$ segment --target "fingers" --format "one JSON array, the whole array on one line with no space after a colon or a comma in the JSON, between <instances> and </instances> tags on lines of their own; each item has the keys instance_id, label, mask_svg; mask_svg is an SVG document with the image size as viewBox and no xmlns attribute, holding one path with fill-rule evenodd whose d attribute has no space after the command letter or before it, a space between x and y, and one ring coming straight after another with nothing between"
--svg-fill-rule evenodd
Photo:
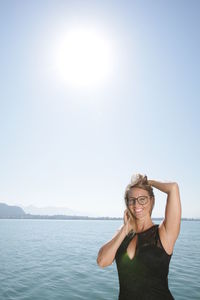
<instances>
[{"instance_id":1,"label":"fingers","mask_svg":"<svg viewBox=\"0 0 200 300\"><path fill-rule=\"evenodd\" d=\"M152 180L148 180L148 185L152 186L152 182L153 184Z\"/></svg>"},{"instance_id":2,"label":"fingers","mask_svg":"<svg viewBox=\"0 0 200 300\"><path fill-rule=\"evenodd\" d=\"M127 217L131 217L130 216L128 209L127 208L124 212L124 217L129 218Z\"/></svg>"},{"instance_id":3,"label":"fingers","mask_svg":"<svg viewBox=\"0 0 200 300\"><path fill-rule=\"evenodd\" d=\"M129 213L129 210L127 209L126 208L124 212L125 214Z\"/></svg>"},{"instance_id":4,"label":"fingers","mask_svg":"<svg viewBox=\"0 0 200 300\"><path fill-rule=\"evenodd\" d=\"M124 224L127 223L127 222L130 217L127 209L124 211Z\"/></svg>"}]
</instances>

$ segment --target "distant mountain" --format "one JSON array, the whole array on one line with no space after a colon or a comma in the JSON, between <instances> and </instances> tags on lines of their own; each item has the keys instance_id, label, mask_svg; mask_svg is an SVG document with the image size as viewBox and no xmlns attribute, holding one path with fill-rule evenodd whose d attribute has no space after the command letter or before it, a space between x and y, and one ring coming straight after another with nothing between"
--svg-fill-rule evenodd
<instances>
[{"instance_id":1,"label":"distant mountain","mask_svg":"<svg viewBox=\"0 0 200 300\"><path fill-rule=\"evenodd\" d=\"M37 208L33 206L28 207L30 208L34 208L33 211L34 213L34 209L38 212L37 214L29 213L25 213L23 209L21 207L17 206L10 206L4 203L0 203L0 219L42 219L63 220L88 220L97 219L102 220L113 219L111 220L116 219L118 218L100 217L90 217L86 215L80 214L78 215L73 211L66 208L57 208L53 207L43 208Z\"/></svg>"},{"instance_id":2,"label":"distant mountain","mask_svg":"<svg viewBox=\"0 0 200 300\"><path fill-rule=\"evenodd\" d=\"M2 203L0 203L0 218L10 218L17 217L19 218L25 216L25 212L24 211L21 207L15 206L10 206L6 204Z\"/></svg>"},{"instance_id":3,"label":"distant mountain","mask_svg":"<svg viewBox=\"0 0 200 300\"><path fill-rule=\"evenodd\" d=\"M78 212L72 211L72 210L65 207L58 208L56 207L47 207L39 208L32 206L24 207L24 209L18 206L11 206L4 203L0 203L0 219L39 219L72 220L122 220L122 218L120 217L112 217L89 216L85 213ZM181 218L182 221L200 221L200 218ZM164 218L156 217L152 219L155 220L161 220Z\"/></svg>"},{"instance_id":4,"label":"distant mountain","mask_svg":"<svg viewBox=\"0 0 200 300\"><path fill-rule=\"evenodd\" d=\"M75 216L82 215L80 216L86 215L86 214L72 210L66 207L51 207L53 206L45 207L36 207L32 205L28 206L22 206L22 207L26 214L36 215L47 216L62 215Z\"/></svg>"}]
</instances>

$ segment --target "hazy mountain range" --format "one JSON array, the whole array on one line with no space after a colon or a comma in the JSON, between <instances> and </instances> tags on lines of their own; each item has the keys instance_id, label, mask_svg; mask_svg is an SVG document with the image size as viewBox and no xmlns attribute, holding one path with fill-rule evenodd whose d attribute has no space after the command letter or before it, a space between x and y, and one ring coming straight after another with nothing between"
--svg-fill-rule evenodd
<instances>
[{"instance_id":1,"label":"hazy mountain range","mask_svg":"<svg viewBox=\"0 0 200 300\"><path fill-rule=\"evenodd\" d=\"M11 219L15 218L20 219L32 219L30 218L37 219L121 219L123 218L113 217L100 217L86 213L75 211L72 210L66 207L43 207L39 208L32 205L26 207L22 206L21 207L17 205L14 206L8 205L4 203L0 203L0 219L11 218ZM200 219L198 218L182 218L182 220L193 220L200 221ZM154 219L160 220L163 218L152 218Z\"/></svg>"},{"instance_id":2,"label":"hazy mountain range","mask_svg":"<svg viewBox=\"0 0 200 300\"><path fill-rule=\"evenodd\" d=\"M26 206L22 206L21 204L21 206L25 213L35 215L47 215L51 216L56 215L74 215L72 216L81 215L89 215L78 211L71 210L70 208L66 207L55 207L51 206L45 207L37 207L32 205Z\"/></svg>"},{"instance_id":3,"label":"hazy mountain range","mask_svg":"<svg viewBox=\"0 0 200 300\"><path fill-rule=\"evenodd\" d=\"M16 217L22 217L26 214L25 213L21 207L15 206L10 206L4 203L0 203L0 218L7 217L11 218Z\"/></svg>"},{"instance_id":4,"label":"hazy mountain range","mask_svg":"<svg viewBox=\"0 0 200 300\"><path fill-rule=\"evenodd\" d=\"M0 203L0 219L53 219L68 220L70 219L75 220L101 219L101 220L110 219L120 219L118 218L104 217L100 217L85 215L82 213L76 212L69 209L65 207L60 208L54 207L45 207L39 208L34 206L30 206L21 208L20 206L11 206L4 203Z\"/></svg>"},{"instance_id":5,"label":"hazy mountain range","mask_svg":"<svg viewBox=\"0 0 200 300\"><path fill-rule=\"evenodd\" d=\"M15 205L9 205L5 203L0 203L0 217L8 216L9 217L15 217L13 216L19 217L23 217L24 215L41 216L71 216L80 217L78 216L87 217L92 217L90 218L96 217L98 217L102 218L96 214L92 214L92 213L73 210L67 207L56 207L52 206L42 207L37 207L33 205L25 206L19 204Z\"/></svg>"}]
</instances>

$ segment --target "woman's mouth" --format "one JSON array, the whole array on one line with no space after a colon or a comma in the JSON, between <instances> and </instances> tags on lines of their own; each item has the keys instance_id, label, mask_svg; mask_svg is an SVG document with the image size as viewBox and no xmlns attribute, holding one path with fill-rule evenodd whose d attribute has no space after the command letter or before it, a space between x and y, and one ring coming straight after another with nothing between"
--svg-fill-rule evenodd
<instances>
[{"instance_id":1,"label":"woman's mouth","mask_svg":"<svg viewBox=\"0 0 200 300\"><path fill-rule=\"evenodd\" d=\"M136 209L134 210L137 214L138 213L142 212L143 209Z\"/></svg>"}]
</instances>

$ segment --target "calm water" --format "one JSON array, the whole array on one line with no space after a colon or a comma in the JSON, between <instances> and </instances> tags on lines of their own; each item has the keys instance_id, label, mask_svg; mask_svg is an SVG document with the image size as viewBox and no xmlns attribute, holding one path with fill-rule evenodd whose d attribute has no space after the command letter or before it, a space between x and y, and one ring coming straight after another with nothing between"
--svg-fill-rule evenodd
<instances>
[{"instance_id":1,"label":"calm water","mask_svg":"<svg viewBox=\"0 0 200 300\"><path fill-rule=\"evenodd\" d=\"M116 230L122 223L122 221L82 221L33 220L0 220L0 300L14 299L53 300L71 300L75 299L100 300L110 300L117 299L119 290L116 263L104 269L99 268L96 263L96 258L99 248L112 237ZM175 246L174 253L171 259L169 274L169 287L175 299L186 300L200 299L200 278L199 274L200 266L200 221L183 221L181 225L181 232ZM153 223L160 224L157 220Z\"/></svg>"}]
</instances>

